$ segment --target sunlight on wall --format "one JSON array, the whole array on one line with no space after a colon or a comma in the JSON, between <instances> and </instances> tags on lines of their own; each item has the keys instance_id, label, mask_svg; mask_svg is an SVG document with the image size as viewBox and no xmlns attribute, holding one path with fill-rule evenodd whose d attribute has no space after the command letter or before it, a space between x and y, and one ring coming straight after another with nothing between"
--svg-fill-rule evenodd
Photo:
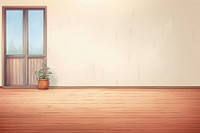
<instances>
[{"instance_id":1,"label":"sunlight on wall","mask_svg":"<svg viewBox=\"0 0 200 133\"><path fill-rule=\"evenodd\" d=\"M48 65L54 74L51 80L51 85L56 86L116 86L157 85L161 86L180 85L200 85L200 1L182 0L59 0L59 3L52 0L30 0L24 1L18 0L14 1L10 0L1 0L0 5L43 5L47 6L47 30L48 40L47 49Z\"/></svg>"},{"instance_id":2,"label":"sunlight on wall","mask_svg":"<svg viewBox=\"0 0 200 133\"><path fill-rule=\"evenodd\" d=\"M84 4L94 5L103 4L110 2L112 0L77 0L77 3Z\"/></svg>"}]
</instances>

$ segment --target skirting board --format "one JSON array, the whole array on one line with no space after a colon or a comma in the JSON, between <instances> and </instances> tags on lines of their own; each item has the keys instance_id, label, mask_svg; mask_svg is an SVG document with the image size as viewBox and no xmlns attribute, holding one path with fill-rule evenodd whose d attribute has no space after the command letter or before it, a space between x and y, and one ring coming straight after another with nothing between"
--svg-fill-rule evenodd
<instances>
[{"instance_id":1,"label":"skirting board","mask_svg":"<svg viewBox=\"0 0 200 133\"><path fill-rule=\"evenodd\" d=\"M200 86L50 86L50 89L123 89L121 88L128 89L200 89Z\"/></svg>"},{"instance_id":2,"label":"skirting board","mask_svg":"<svg viewBox=\"0 0 200 133\"><path fill-rule=\"evenodd\" d=\"M200 89L200 86L50 86L49 89L124 89L122 88L127 89ZM11 89L37 89L37 88L36 84L35 86L3 86L5 87L1 86L0 87L0 88Z\"/></svg>"}]
</instances>

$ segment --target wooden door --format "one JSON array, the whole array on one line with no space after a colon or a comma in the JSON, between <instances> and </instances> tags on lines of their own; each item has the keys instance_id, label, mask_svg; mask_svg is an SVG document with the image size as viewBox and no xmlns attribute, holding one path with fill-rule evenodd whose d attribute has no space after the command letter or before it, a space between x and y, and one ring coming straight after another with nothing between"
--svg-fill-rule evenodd
<instances>
[{"instance_id":1,"label":"wooden door","mask_svg":"<svg viewBox=\"0 0 200 133\"><path fill-rule=\"evenodd\" d=\"M45 8L31 8L3 7L3 15L4 21L3 25L4 35L4 86L16 86L35 85L37 82L36 77L34 73L42 66L42 63L46 63L46 47L45 20L46 22L45 15Z\"/></svg>"}]
</instances>

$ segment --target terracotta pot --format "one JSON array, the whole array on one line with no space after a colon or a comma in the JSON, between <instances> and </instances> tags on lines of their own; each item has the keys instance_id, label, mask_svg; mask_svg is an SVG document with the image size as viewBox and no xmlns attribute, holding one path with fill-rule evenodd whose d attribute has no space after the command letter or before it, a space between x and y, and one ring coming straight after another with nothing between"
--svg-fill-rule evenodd
<instances>
[{"instance_id":1,"label":"terracotta pot","mask_svg":"<svg viewBox=\"0 0 200 133\"><path fill-rule=\"evenodd\" d=\"M49 80L47 79L42 79L38 80L38 89L45 90L47 90L49 87Z\"/></svg>"}]
</instances>

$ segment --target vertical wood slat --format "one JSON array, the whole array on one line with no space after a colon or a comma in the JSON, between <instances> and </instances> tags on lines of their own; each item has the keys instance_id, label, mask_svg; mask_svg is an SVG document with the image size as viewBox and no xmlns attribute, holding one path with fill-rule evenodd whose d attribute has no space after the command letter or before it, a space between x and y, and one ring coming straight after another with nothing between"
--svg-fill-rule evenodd
<instances>
[{"instance_id":1,"label":"vertical wood slat","mask_svg":"<svg viewBox=\"0 0 200 133\"><path fill-rule=\"evenodd\" d=\"M7 74L6 79L6 85L23 85L23 60L25 59L21 58L7 58L6 61L7 66L6 67L7 69L6 76Z\"/></svg>"},{"instance_id":2,"label":"vertical wood slat","mask_svg":"<svg viewBox=\"0 0 200 133\"><path fill-rule=\"evenodd\" d=\"M11 83L10 72L10 60L9 62L7 58L6 63L7 61L6 65L7 63L6 72L5 76L6 74L6 86L10 81Z\"/></svg>"},{"instance_id":3,"label":"vertical wood slat","mask_svg":"<svg viewBox=\"0 0 200 133\"><path fill-rule=\"evenodd\" d=\"M44 61L44 59L42 58L29 58L28 60L29 64L28 69L28 77L29 75L28 79L28 83L29 85L33 85L37 84L37 79L36 78L35 71L39 70L42 66L42 64Z\"/></svg>"}]
</instances>

